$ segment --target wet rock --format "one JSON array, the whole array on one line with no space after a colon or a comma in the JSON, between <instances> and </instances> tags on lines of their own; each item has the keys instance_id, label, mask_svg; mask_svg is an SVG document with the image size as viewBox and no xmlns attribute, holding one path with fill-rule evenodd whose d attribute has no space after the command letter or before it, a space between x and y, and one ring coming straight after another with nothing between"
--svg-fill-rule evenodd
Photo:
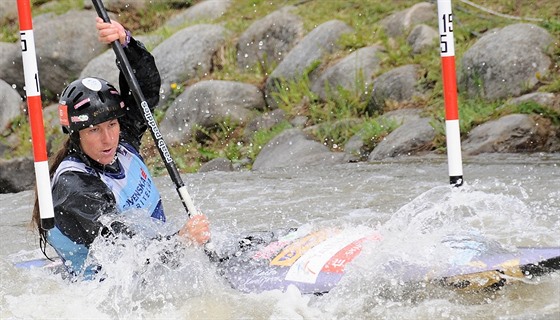
<instances>
[{"instance_id":1,"label":"wet rock","mask_svg":"<svg viewBox=\"0 0 560 320\"><path fill-rule=\"evenodd\" d=\"M304 34L303 23L299 17L291 13L294 7L284 7L256 21L242 34L237 42L237 65L239 69L251 70L256 69L258 65L266 71L272 66L279 64Z\"/></svg>"},{"instance_id":2,"label":"wet rock","mask_svg":"<svg viewBox=\"0 0 560 320\"><path fill-rule=\"evenodd\" d=\"M423 89L419 85L420 76L417 65L403 65L405 66L398 67L387 72L375 79L370 101L368 103L367 109L370 114L374 114L377 112L383 111L387 103L394 102L399 103L410 102L415 98L422 97L424 93Z\"/></svg>"},{"instance_id":3,"label":"wet rock","mask_svg":"<svg viewBox=\"0 0 560 320\"><path fill-rule=\"evenodd\" d=\"M0 79L0 101L2 102L2 106L0 109L0 133L4 131L12 120L16 117L21 114L21 111L24 104L21 97L17 91L10 85L4 81Z\"/></svg>"},{"instance_id":4,"label":"wet rock","mask_svg":"<svg viewBox=\"0 0 560 320\"><path fill-rule=\"evenodd\" d=\"M437 9L434 4L426 2L420 2L405 10L393 14L388 17L383 19L380 23L384 28L389 37L397 37L403 35L410 30L416 25L433 21L437 19L436 13Z\"/></svg>"},{"instance_id":5,"label":"wet rock","mask_svg":"<svg viewBox=\"0 0 560 320\"><path fill-rule=\"evenodd\" d=\"M215 80L211 81L201 81L189 87L180 95L174 101L168 109L160 126L166 140L170 143L179 143L188 140L192 135L193 129L198 127L210 129L225 122L240 124L249 122L256 110L264 111L265 105L263 94L256 86L239 82Z\"/></svg>"},{"instance_id":6,"label":"wet rock","mask_svg":"<svg viewBox=\"0 0 560 320\"><path fill-rule=\"evenodd\" d=\"M385 158L414 155L431 150L432 142L435 137L435 130L430 124L430 118L422 118L417 121L410 121L403 124L392 132L383 140L377 146L370 154L368 160L369 161L381 160Z\"/></svg>"},{"instance_id":7,"label":"wet rock","mask_svg":"<svg viewBox=\"0 0 560 320\"><path fill-rule=\"evenodd\" d=\"M407 43L412 47L413 54L417 54L421 53L426 50L432 49L436 44L439 38L439 34L438 30L423 24L415 26L409 35L407 39Z\"/></svg>"},{"instance_id":8,"label":"wet rock","mask_svg":"<svg viewBox=\"0 0 560 320\"><path fill-rule=\"evenodd\" d=\"M552 44L553 38L546 30L534 24L520 23L507 26L502 29L490 31L466 51L462 58L458 75L459 90L471 97L479 96L489 100L495 100L519 95L525 90L533 88L538 82L538 78L547 73L552 62L545 49Z\"/></svg>"},{"instance_id":9,"label":"wet rock","mask_svg":"<svg viewBox=\"0 0 560 320\"><path fill-rule=\"evenodd\" d=\"M186 9L182 12L170 18L164 25L171 28L179 27L186 24L191 24L198 21L209 20L213 20L218 18L224 14L231 4L231 0L222 0L218 1L210 0L204 0L206 1L201 1L190 7ZM186 3L186 0L181 2Z\"/></svg>"},{"instance_id":10,"label":"wet rock","mask_svg":"<svg viewBox=\"0 0 560 320\"><path fill-rule=\"evenodd\" d=\"M384 49L379 46L372 46L359 49L350 54L334 65L325 70L312 85L312 91L318 94L321 99L325 101L339 96L338 87L343 88L345 90L355 93L359 96L365 97L371 88L374 75L379 71L381 61L380 52Z\"/></svg>"},{"instance_id":11,"label":"wet rock","mask_svg":"<svg viewBox=\"0 0 560 320\"><path fill-rule=\"evenodd\" d=\"M269 112L266 112L249 122L244 131L244 137L250 137L256 132L260 130L264 130L269 129L285 120L286 119L284 111L280 109L276 109Z\"/></svg>"},{"instance_id":12,"label":"wet rock","mask_svg":"<svg viewBox=\"0 0 560 320\"><path fill-rule=\"evenodd\" d=\"M348 156L343 153L338 153L332 152L324 145L309 138L299 129L291 129L283 132L279 135L271 140L262 150L256 158L252 168L257 171L275 168L284 167L312 166L319 165L330 165L344 163L348 161Z\"/></svg>"},{"instance_id":13,"label":"wet rock","mask_svg":"<svg viewBox=\"0 0 560 320\"><path fill-rule=\"evenodd\" d=\"M153 49L152 53L155 59L162 78L162 84L161 89L163 101L170 92L170 87L172 83L180 83L208 75L213 67L212 60L213 56L225 42L227 30L219 25L201 24L185 28L177 32Z\"/></svg>"},{"instance_id":14,"label":"wet rock","mask_svg":"<svg viewBox=\"0 0 560 320\"><path fill-rule=\"evenodd\" d=\"M30 158L18 158L16 159L6 160L0 159L0 193L14 193L32 189L35 184L34 160Z\"/></svg>"},{"instance_id":15,"label":"wet rock","mask_svg":"<svg viewBox=\"0 0 560 320\"><path fill-rule=\"evenodd\" d=\"M229 159L225 158L216 158L204 164L199 168L198 172L222 171L227 171L225 172L234 171L232 163Z\"/></svg>"},{"instance_id":16,"label":"wet rock","mask_svg":"<svg viewBox=\"0 0 560 320\"><path fill-rule=\"evenodd\" d=\"M320 25L313 30L308 34L293 48L279 65L274 70L267 80L265 90L265 95L268 106L273 109L278 108L274 95L283 89L282 81L298 80L304 75L304 71L310 67L315 63L322 60L329 54L339 49L337 42L342 34L351 32L353 29L341 21L335 20L331 20ZM310 78L313 82L313 77L318 75L310 75Z\"/></svg>"},{"instance_id":17,"label":"wet rock","mask_svg":"<svg viewBox=\"0 0 560 320\"><path fill-rule=\"evenodd\" d=\"M535 120L532 116L524 114L511 114L496 120L486 122L473 129L468 135L466 140L462 144L463 151L467 155L476 155L482 153L489 153L494 152L507 153L526 152L545 151L545 146L550 137L550 122L543 119L539 121Z\"/></svg>"}]
</instances>

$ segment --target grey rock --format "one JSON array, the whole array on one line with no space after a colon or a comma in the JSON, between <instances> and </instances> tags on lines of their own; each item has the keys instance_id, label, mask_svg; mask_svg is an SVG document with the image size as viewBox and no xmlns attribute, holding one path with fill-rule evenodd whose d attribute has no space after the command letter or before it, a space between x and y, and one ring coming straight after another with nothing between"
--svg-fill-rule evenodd
<instances>
[{"instance_id":1,"label":"grey rock","mask_svg":"<svg viewBox=\"0 0 560 320\"><path fill-rule=\"evenodd\" d=\"M227 10L231 4L231 0L206 0L197 3L172 17L164 25L171 28L175 28L200 21L214 20L222 16Z\"/></svg>"},{"instance_id":2,"label":"grey rock","mask_svg":"<svg viewBox=\"0 0 560 320\"><path fill-rule=\"evenodd\" d=\"M35 40L41 89L51 95L59 94L69 82L77 78L84 67L95 57L105 51L107 47L99 42L95 30L95 21L96 13L92 11L77 11L73 10L54 18L48 18L38 19L34 24Z\"/></svg>"},{"instance_id":3,"label":"grey rock","mask_svg":"<svg viewBox=\"0 0 560 320\"><path fill-rule=\"evenodd\" d=\"M177 143L188 140L192 135L192 129L198 127L210 129L226 121L234 123L247 123L257 109L261 111L265 108L264 96L258 88L252 85L238 82L213 80L214 81L201 81L189 87L179 96L175 100L166 112L165 117L162 121L160 126L169 143Z\"/></svg>"},{"instance_id":4,"label":"grey rock","mask_svg":"<svg viewBox=\"0 0 560 320\"><path fill-rule=\"evenodd\" d=\"M549 132L543 125L539 125L537 121L530 116L525 114L511 114L496 120L489 121L478 126L469 133L466 140L462 144L463 152L467 155L476 155L482 153L489 153L494 152L505 153L524 152L539 151L543 150L549 138Z\"/></svg>"},{"instance_id":5,"label":"grey rock","mask_svg":"<svg viewBox=\"0 0 560 320\"><path fill-rule=\"evenodd\" d=\"M315 62L320 61L327 55L339 49L337 42L342 34L351 32L353 29L341 21L335 20L331 20L320 25L313 30L307 35L295 46L275 69L266 81L265 96L268 106L273 109L277 108L277 104L274 95L283 89L283 81L297 80L304 75L304 71L312 66ZM314 76L310 75L311 82Z\"/></svg>"},{"instance_id":6,"label":"grey rock","mask_svg":"<svg viewBox=\"0 0 560 320\"><path fill-rule=\"evenodd\" d=\"M374 80L374 83L371 98L367 106L368 111L372 114L382 111L388 102L394 102L398 103L409 102L418 97L422 97L424 93L419 84L420 76L417 65L403 65L405 66L398 67L387 72Z\"/></svg>"},{"instance_id":7,"label":"grey rock","mask_svg":"<svg viewBox=\"0 0 560 320\"><path fill-rule=\"evenodd\" d=\"M17 7L15 2L11 1L0 1L0 23L3 23L8 20L15 20L18 16L18 12Z\"/></svg>"},{"instance_id":8,"label":"grey rock","mask_svg":"<svg viewBox=\"0 0 560 320\"><path fill-rule=\"evenodd\" d=\"M407 39L408 44L412 47L413 54L417 54L421 53L426 50L433 48L436 44L439 38L439 32L435 29L429 26L422 24L415 26L409 35Z\"/></svg>"},{"instance_id":9,"label":"grey rock","mask_svg":"<svg viewBox=\"0 0 560 320\"><path fill-rule=\"evenodd\" d=\"M0 159L0 193L15 193L31 189L35 184L35 172L33 159L29 158L19 158L15 159L7 160Z\"/></svg>"},{"instance_id":10,"label":"grey rock","mask_svg":"<svg viewBox=\"0 0 560 320\"><path fill-rule=\"evenodd\" d=\"M526 94L522 96L511 99L506 103L508 104L515 105L519 105L523 103L529 102L533 102L543 106L548 107L554 110L560 114L560 95L555 95L554 93L540 92L534 92L532 93Z\"/></svg>"},{"instance_id":11,"label":"grey rock","mask_svg":"<svg viewBox=\"0 0 560 320\"><path fill-rule=\"evenodd\" d=\"M318 94L321 99L325 101L339 96L338 87L342 88L353 93L361 97L365 97L371 89L374 75L379 71L381 60L379 53L383 48L379 46L372 46L358 49L344 58L340 61L323 72L316 81L312 84L312 91Z\"/></svg>"},{"instance_id":12,"label":"grey rock","mask_svg":"<svg viewBox=\"0 0 560 320\"><path fill-rule=\"evenodd\" d=\"M198 172L222 171L228 172L234 170L232 163L229 159L225 158L216 158L204 164L199 168Z\"/></svg>"},{"instance_id":13,"label":"grey rock","mask_svg":"<svg viewBox=\"0 0 560 320\"><path fill-rule=\"evenodd\" d=\"M96 77L101 78L107 81L113 85L117 88L119 88L119 71L115 63L116 58L115 54L113 50L106 50L106 51L93 59L83 68L78 78L92 77Z\"/></svg>"},{"instance_id":14,"label":"grey rock","mask_svg":"<svg viewBox=\"0 0 560 320\"><path fill-rule=\"evenodd\" d=\"M25 96L24 81L24 76L22 56L20 43L12 43L0 42L0 78L15 88L21 96Z\"/></svg>"},{"instance_id":15,"label":"grey rock","mask_svg":"<svg viewBox=\"0 0 560 320\"><path fill-rule=\"evenodd\" d=\"M225 42L226 29L217 25L201 24L185 28L175 33L152 50L152 53L155 59L162 78L162 100L165 100L170 91L170 84L175 83L180 84L189 80L203 77L209 74L213 66L212 61L213 56Z\"/></svg>"},{"instance_id":16,"label":"grey rock","mask_svg":"<svg viewBox=\"0 0 560 320\"><path fill-rule=\"evenodd\" d=\"M347 154L331 152L325 145L310 139L299 129L289 129L274 138L264 147L255 160L252 169L259 171L275 168L288 167L300 167L322 165L333 165L347 162L348 158Z\"/></svg>"},{"instance_id":17,"label":"grey rock","mask_svg":"<svg viewBox=\"0 0 560 320\"><path fill-rule=\"evenodd\" d=\"M89 62L82 70L78 78L93 77L98 77L103 79L114 85L115 87L119 89L119 71L116 65L116 56L113 49L108 48L107 50L89 61ZM133 37L147 46L156 44L161 41L161 37L153 36L133 35Z\"/></svg>"},{"instance_id":18,"label":"grey rock","mask_svg":"<svg viewBox=\"0 0 560 320\"><path fill-rule=\"evenodd\" d=\"M249 122L245 128L244 133L244 137L250 137L256 132L260 130L267 130L280 123L286 119L284 111L280 109L276 109L269 112L265 112Z\"/></svg>"},{"instance_id":19,"label":"grey rock","mask_svg":"<svg viewBox=\"0 0 560 320\"><path fill-rule=\"evenodd\" d=\"M107 11L112 12L120 12L126 10L142 11L147 9L150 6L156 4L161 5L165 5L175 7L181 7L186 6L191 2L184 0L156 0L158 1L150 0L103 0L103 4ZM84 8L89 9L93 9L93 5L91 0L84 0ZM221 1L227 1L225 0L218 0Z\"/></svg>"},{"instance_id":20,"label":"grey rock","mask_svg":"<svg viewBox=\"0 0 560 320\"><path fill-rule=\"evenodd\" d=\"M394 38L403 35L412 29L415 25L432 21L437 19L436 13L437 9L434 4L426 2L420 2L405 10L393 14L381 20L380 24L384 27L388 36Z\"/></svg>"},{"instance_id":21,"label":"grey rock","mask_svg":"<svg viewBox=\"0 0 560 320\"><path fill-rule=\"evenodd\" d=\"M255 67L260 66L265 70L280 63L288 53L300 39L304 33L302 20L297 16L289 12L293 10L293 7L284 7L256 21L242 34L237 42L237 68L254 71Z\"/></svg>"},{"instance_id":22,"label":"grey rock","mask_svg":"<svg viewBox=\"0 0 560 320\"><path fill-rule=\"evenodd\" d=\"M4 131L10 122L16 117L21 114L23 103L22 99L18 92L10 85L4 81L0 79L0 101L2 102L2 106L0 109L0 133Z\"/></svg>"},{"instance_id":23,"label":"grey rock","mask_svg":"<svg viewBox=\"0 0 560 320\"><path fill-rule=\"evenodd\" d=\"M546 54L545 50L553 41L552 37L545 29L532 24L520 23L507 26L502 29L490 31L466 51L462 58L458 75L459 90L464 92L471 97L480 96L488 100L495 100L519 95L525 90L533 88L537 83L539 74L543 75L547 73L552 62L550 57Z\"/></svg>"},{"instance_id":24,"label":"grey rock","mask_svg":"<svg viewBox=\"0 0 560 320\"><path fill-rule=\"evenodd\" d=\"M419 120L406 122L387 136L369 155L368 161L375 161L394 157L414 155L429 150L432 142L435 136L435 130L430 124L430 118L422 118Z\"/></svg>"}]
</instances>

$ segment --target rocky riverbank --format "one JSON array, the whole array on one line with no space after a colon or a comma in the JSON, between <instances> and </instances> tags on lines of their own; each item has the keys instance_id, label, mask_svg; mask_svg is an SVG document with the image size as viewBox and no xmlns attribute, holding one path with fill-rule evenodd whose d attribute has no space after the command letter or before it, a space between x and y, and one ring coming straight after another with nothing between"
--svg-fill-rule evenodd
<instances>
[{"instance_id":1,"label":"rocky riverbank","mask_svg":"<svg viewBox=\"0 0 560 320\"><path fill-rule=\"evenodd\" d=\"M308 32L304 32L304 23L294 6L282 7L256 20L241 34L234 34L220 23L212 23L231 7L232 1L213 1L207 0L187 8L166 22L168 28L189 24L166 37L134 35L151 47L162 76L161 100L167 107L159 125L168 144L180 145L196 139L209 139L197 133L211 131L225 123L234 123L244 129L242 141L249 144L255 133L272 128L283 122L290 126L268 142L255 158L231 159L219 155L201 166L199 170L265 170L274 167L328 165L353 161L374 161L441 152L436 141L442 134L442 119L427 113L429 97L437 93L437 86L426 81L426 67L418 64L400 65L381 73L383 61L391 49L376 42L355 50L342 50L340 39L356 31L351 24L337 19L327 20ZM539 90L542 79L556 70L551 48L560 44L547 30L533 23L517 22L500 29L488 30L463 54L457 69L459 91L469 99L486 102L504 101L495 109L503 113L475 127L462 137L463 154L537 152L554 153L560 151L560 97L558 93ZM34 24L41 88L49 92L60 92L67 81L86 76L97 76L118 84L113 52L96 42L93 23L96 12L86 5L83 10L34 18ZM370 145L364 130L359 130L342 145L333 147L316 140L316 132L322 128L320 123L310 123L306 117L290 114L280 107L278 96L305 77L308 88L317 101L324 103L340 98L342 92L355 92L367 107L367 115L379 115L374 121L394 128L375 143ZM433 3L422 1L402 11L389 14L378 23L389 38L405 38L412 55L419 55L428 50L438 50L437 9ZM0 128L7 128L23 109L23 72L20 43L0 43L0 95L3 106L0 113ZM15 135L6 135L0 142L0 156L9 159L0 161L0 192L15 192L31 188L34 182L32 157L16 158L9 156L14 144L21 143ZM235 44L237 68L250 72L266 66L275 66L260 84L211 78L216 66L216 59L231 43ZM56 104L45 106L44 112L51 147L61 134L56 119ZM337 119L336 124L361 123L363 119ZM517 113L524 104L542 112ZM188 84L183 92L173 92L176 84ZM119 5L117 1L105 1L108 8ZM303 107L310 102L303 99L299 102ZM340 58L332 60L332 54L338 54Z\"/></svg>"}]
</instances>

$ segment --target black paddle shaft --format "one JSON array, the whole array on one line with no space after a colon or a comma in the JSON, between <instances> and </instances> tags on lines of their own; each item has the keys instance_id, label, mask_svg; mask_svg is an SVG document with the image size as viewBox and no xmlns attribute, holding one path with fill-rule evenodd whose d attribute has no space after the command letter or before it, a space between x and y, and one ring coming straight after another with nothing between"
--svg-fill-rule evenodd
<instances>
[{"instance_id":1,"label":"black paddle shaft","mask_svg":"<svg viewBox=\"0 0 560 320\"><path fill-rule=\"evenodd\" d=\"M146 100L143 94L129 62L119 41L113 41L112 46L122 71L136 101L142 110L142 114L150 129L151 134L158 149L160 155L165 164L168 172L178 191L184 185L175 163L164 140ZM94 6L100 18L109 23L110 19L106 10L101 0L92 0ZM181 192L178 193L188 214L190 215L189 209L187 205L187 200L183 198Z\"/></svg>"}]
</instances>

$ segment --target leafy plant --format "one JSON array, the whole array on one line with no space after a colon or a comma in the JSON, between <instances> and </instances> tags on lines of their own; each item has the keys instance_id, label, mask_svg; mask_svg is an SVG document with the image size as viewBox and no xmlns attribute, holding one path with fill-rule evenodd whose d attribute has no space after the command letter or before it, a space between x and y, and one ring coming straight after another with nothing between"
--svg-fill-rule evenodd
<instances>
[{"instance_id":1,"label":"leafy plant","mask_svg":"<svg viewBox=\"0 0 560 320\"><path fill-rule=\"evenodd\" d=\"M357 132L362 138L364 144L363 149L368 152L369 152L375 148L381 140L391 132L396 129L399 125L396 121L387 119L383 117L379 117L375 118L371 118L366 121L359 127Z\"/></svg>"},{"instance_id":2,"label":"leafy plant","mask_svg":"<svg viewBox=\"0 0 560 320\"><path fill-rule=\"evenodd\" d=\"M516 105L506 105L500 109L500 114L518 113L525 114L536 114L549 119L556 125L560 125L560 113L551 108L546 107L539 104L533 101L527 101Z\"/></svg>"}]
</instances>

